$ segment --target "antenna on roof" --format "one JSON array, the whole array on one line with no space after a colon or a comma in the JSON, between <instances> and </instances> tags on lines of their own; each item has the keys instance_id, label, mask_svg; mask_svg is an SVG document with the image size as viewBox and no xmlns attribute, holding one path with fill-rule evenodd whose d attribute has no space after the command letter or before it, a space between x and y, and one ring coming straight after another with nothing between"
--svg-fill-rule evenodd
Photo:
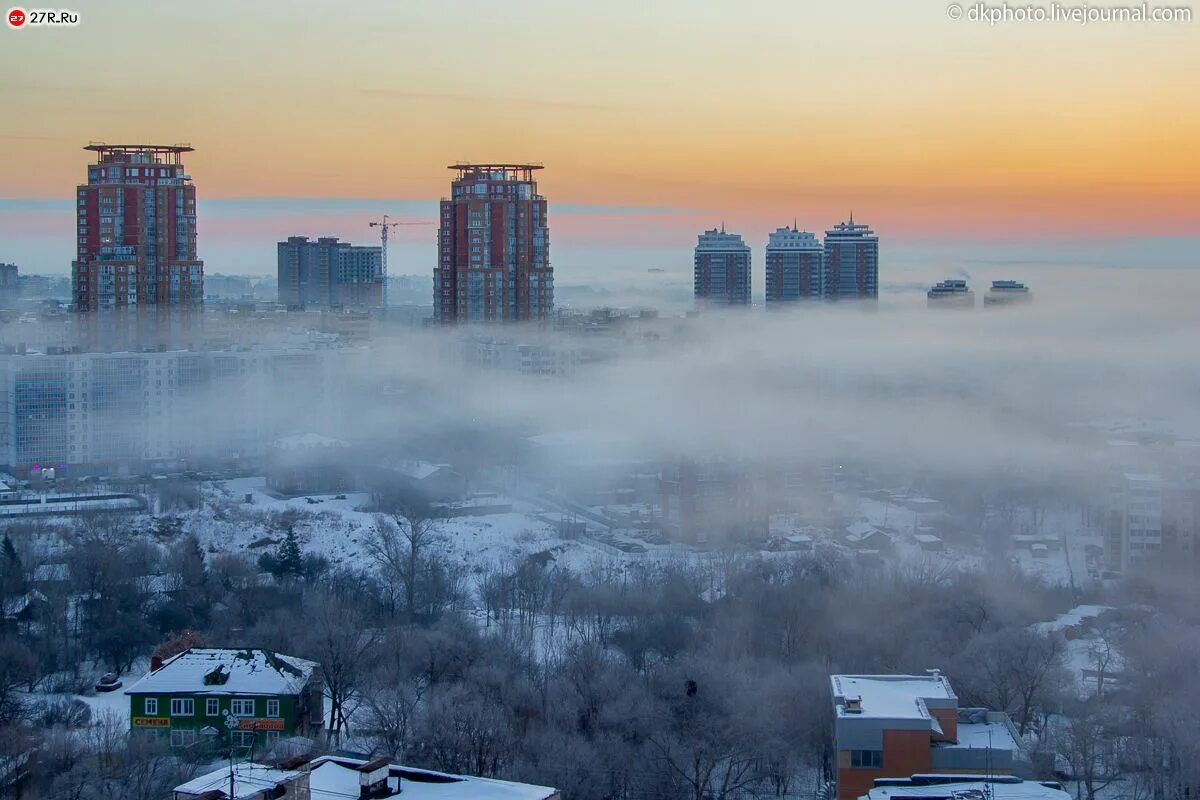
<instances>
[{"instance_id":1,"label":"antenna on roof","mask_svg":"<svg viewBox=\"0 0 1200 800\"><path fill-rule=\"evenodd\" d=\"M793 226L793 232L797 232L798 230L798 217L794 217Z\"/></svg>"}]
</instances>

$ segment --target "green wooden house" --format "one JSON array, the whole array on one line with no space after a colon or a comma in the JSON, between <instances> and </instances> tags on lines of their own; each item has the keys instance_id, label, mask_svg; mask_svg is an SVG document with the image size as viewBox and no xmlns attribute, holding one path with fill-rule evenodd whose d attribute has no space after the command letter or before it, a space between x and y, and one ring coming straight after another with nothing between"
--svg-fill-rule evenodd
<instances>
[{"instance_id":1,"label":"green wooden house","mask_svg":"<svg viewBox=\"0 0 1200 800\"><path fill-rule=\"evenodd\" d=\"M311 737L323 728L323 690L316 663L266 650L193 648L166 660L152 662L151 672L125 690L130 699L131 730L136 733L166 737L172 747L184 748L203 743L251 751L269 746L279 738L299 735Z\"/></svg>"}]
</instances>

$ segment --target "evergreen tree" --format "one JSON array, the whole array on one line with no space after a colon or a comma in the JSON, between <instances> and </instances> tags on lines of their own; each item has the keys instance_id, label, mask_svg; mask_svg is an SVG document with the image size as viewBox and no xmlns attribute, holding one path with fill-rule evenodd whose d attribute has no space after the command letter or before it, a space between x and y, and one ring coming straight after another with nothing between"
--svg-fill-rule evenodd
<instances>
[{"instance_id":1,"label":"evergreen tree","mask_svg":"<svg viewBox=\"0 0 1200 800\"><path fill-rule=\"evenodd\" d=\"M298 577L304 572L304 562L302 553L293 528L289 524L284 541L280 543L276 556L277 568L277 574Z\"/></svg>"},{"instance_id":2,"label":"evergreen tree","mask_svg":"<svg viewBox=\"0 0 1200 800\"><path fill-rule=\"evenodd\" d=\"M9 535L6 533L0 546L0 590L5 594L19 594L24 591L24 571L22 562Z\"/></svg>"}]
</instances>

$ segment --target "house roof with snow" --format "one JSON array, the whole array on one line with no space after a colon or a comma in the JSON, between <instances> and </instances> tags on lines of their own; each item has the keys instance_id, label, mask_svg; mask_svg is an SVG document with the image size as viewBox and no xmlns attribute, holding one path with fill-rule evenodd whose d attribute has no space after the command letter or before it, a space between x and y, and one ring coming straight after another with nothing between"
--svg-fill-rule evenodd
<instances>
[{"instance_id":1,"label":"house roof with snow","mask_svg":"<svg viewBox=\"0 0 1200 800\"><path fill-rule=\"evenodd\" d=\"M1012 776L977 777L973 780L964 780L962 775L917 775L906 779L878 779L875 786L861 800L893 800L925 798L943 800L1070 800L1071 796L1055 783L1047 782L1026 781Z\"/></svg>"},{"instance_id":2,"label":"house roof with snow","mask_svg":"<svg viewBox=\"0 0 1200 800\"><path fill-rule=\"evenodd\" d=\"M273 442L271 447L281 450L291 450L324 447L348 448L349 444L342 440L313 433L307 433L283 437Z\"/></svg>"},{"instance_id":3,"label":"house roof with snow","mask_svg":"<svg viewBox=\"0 0 1200 800\"><path fill-rule=\"evenodd\" d=\"M935 729L941 730L930 713L929 708L957 708L957 698L947 679L941 674L920 675L831 675L831 683L836 713L839 718L868 719L895 719L928 720Z\"/></svg>"},{"instance_id":4,"label":"house roof with snow","mask_svg":"<svg viewBox=\"0 0 1200 800\"><path fill-rule=\"evenodd\" d=\"M128 688L124 694L186 694L209 695L297 695L304 689L318 665L313 662L264 650L192 648L169 659Z\"/></svg>"},{"instance_id":5,"label":"house roof with snow","mask_svg":"<svg viewBox=\"0 0 1200 800\"><path fill-rule=\"evenodd\" d=\"M1100 605L1081 605L1059 615L1053 620L1035 623L1029 627L1033 630L1042 633L1062 632L1069 629L1078 628L1097 619L1106 613L1115 610L1111 607Z\"/></svg>"},{"instance_id":6,"label":"house roof with snow","mask_svg":"<svg viewBox=\"0 0 1200 800\"><path fill-rule=\"evenodd\" d=\"M865 521L857 521L845 527L844 531L847 539L856 541L865 539L877 533L883 533L878 528Z\"/></svg>"},{"instance_id":7,"label":"house roof with snow","mask_svg":"<svg viewBox=\"0 0 1200 800\"><path fill-rule=\"evenodd\" d=\"M260 764L247 762L234 765L234 800L254 800L266 796L271 796L270 791L304 776L304 771L278 769ZM195 778L174 788L176 796L226 798L230 798L230 771L227 766L220 769Z\"/></svg>"},{"instance_id":8,"label":"house roof with snow","mask_svg":"<svg viewBox=\"0 0 1200 800\"><path fill-rule=\"evenodd\" d=\"M39 583L60 582L64 582L70 579L69 569L65 563L50 563L38 565L33 572L32 580Z\"/></svg>"},{"instance_id":9,"label":"house roof with snow","mask_svg":"<svg viewBox=\"0 0 1200 800\"><path fill-rule=\"evenodd\" d=\"M429 477L444 469L451 470L451 464L434 464L430 462L419 460L390 462L387 466L411 479L419 481L424 480Z\"/></svg>"},{"instance_id":10,"label":"house roof with snow","mask_svg":"<svg viewBox=\"0 0 1200 800\"><path fill-rule=\"evenodd\" d=\"M548 800L559 797L559 790L549 787L485 778L463 776L385 763L389 779L389 789L394 788L393 796L407 800ZM359 797L363 772L360 768L369 765L363 760L331 756L324 756L313 761L310 766L310 784L311 800L342 800Z\"/></svg>"}]
</instances>

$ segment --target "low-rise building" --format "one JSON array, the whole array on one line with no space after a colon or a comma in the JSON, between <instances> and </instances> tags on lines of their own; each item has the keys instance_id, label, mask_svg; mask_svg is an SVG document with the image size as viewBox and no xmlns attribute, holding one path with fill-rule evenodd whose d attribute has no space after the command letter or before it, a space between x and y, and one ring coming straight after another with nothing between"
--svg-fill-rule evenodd
<instances>
[{"instance_id":1,"label":"low-rise building","mask_svg":"<svg viewBox=\"0 0 1200 800\"><path fill-rule=\"evenodd\" d=\"M1030 781L1011 776L983 776L970 780L963 780L961 776L938 774L914 775L908 778L880 779L872 789L862 796L861 800L1070 800L1070 796L1057 782L1051 781L1042 782Z\"/></svg>"},{"instance_id":2,"label":"low-rise building","mask_svg":"<svg viewBox=\"0 0 1200 800\"><path fill-rule=\"evenodd\" d=\"M880 778L903 778L918 774L1011 774L1028 759L1007 714L980 709L960 709L957 697L946 678L935 671L926 675L832 675L831 682L834 706L837 800L855 800L867 794Z\"/></svg>"},{"instance_id":3,"label":"low-rise building","mask_svg":"<svg viewBox=\"0 0 1200 800\"><path fill-rule=\"evenodd\" d=\"M556 788L494 779L465 776L408 767L390 763L385 757L371 761L337 756L323 756L305 763L305 758L294 759L287 766L301 762L293 768L283 769L264 764L246 763L235 765L233 800L264 800L277 797L296 798L300 800L345 800L350 797L365 800L399 797L409 800L558 800L562 797ZM230 769L221 768L175 788L175 800L230 800Z\"/></svg>"},{"instance_id":4,"label":"low-rise building","mask_svg":"<svg viewBox=\"0 0 1200 800\"><path fill-rule=\"evenodd\" d=\"M134 733L164 736L172 747L183 748L205 741L244 750L268 746L281 737L314 734L323 728L323 685L317 676L317 663L260 649L191 648L162 662L152 661L151 671L124 692L130 699L131 728Z\"/></svg>"}]
</instances>

